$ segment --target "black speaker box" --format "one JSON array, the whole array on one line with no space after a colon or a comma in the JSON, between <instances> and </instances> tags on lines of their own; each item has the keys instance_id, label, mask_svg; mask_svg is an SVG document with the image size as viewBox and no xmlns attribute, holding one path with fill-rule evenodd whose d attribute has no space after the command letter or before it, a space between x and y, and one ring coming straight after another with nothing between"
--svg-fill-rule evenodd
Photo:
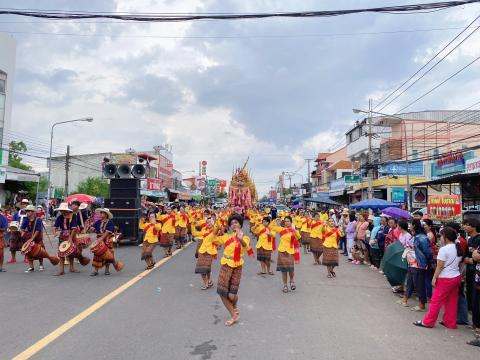
<instances>
[{"instance_id":1,"label":"black speaker box","mask_svg":"<svg viewBox=\"0 0 480 360\"><path fill-rule=\"evenodd\" d=\"M104 200L105 207L109 208L109 209L115 217L136 217L140 215L141 208L140 203L140 199L136 198L110 198Z\"/></svg>"},{"instance_id":2,"label":"black speaker box","mask_svg":"<svg viewBox=\"0 0 480 360\"><path fill-rule=\"evenodd\" d=\"M138 239L138 225L139 221L138 217L114 217L113 219L114 225L118 226L119 230L122 234L122 238Z\"/></svg>"},{"instance_id":3,"label":"black speaker box","mask_svg":"<svg viewBox=\"0 0 480 360\"><path fill-rule=\"evenodd\" d=\"M110 179L110 198L140 198L140 180L131 178L123 179Z\"/></svg>"}]
</instances>

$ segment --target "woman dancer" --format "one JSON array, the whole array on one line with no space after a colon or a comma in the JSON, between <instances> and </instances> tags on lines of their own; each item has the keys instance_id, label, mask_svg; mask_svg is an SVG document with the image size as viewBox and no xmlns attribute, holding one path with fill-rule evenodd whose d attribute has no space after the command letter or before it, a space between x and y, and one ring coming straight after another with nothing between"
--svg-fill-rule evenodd
<instances>
[{"instance_id":1,"label":"woman dancer","mask_svg":"<svg viewBox=\"0 0 480 360\"><path fill-rule=\"evenodd\" d=\"M225 322L225 326L231 326L238 322L240 313L237 306L238 300L238 292L241 280L242 268L244 261L243 256L246 251L249 256L253 256L253 251L250 245L250 238L244 234L242 230L243 222L243 217L237 213L229 217L228 221L228 225L232 232L223 235L216 238L219 243L223 245L224 249L221 261L221 267L218 279L217 288L217 293L220 297L225 307L230 314L231 318Z\"/></svg>"},{"instance_id":2,"label":"woman dancer","mask_svg":"<svg viewBox=\"0 0 480 360\"><path fill-rule=\"evenodd\" d=\"M294 264L295 262L299 263L300 259L299 246L300 233L299 232L292 223L292 219L290 216L286 216L283 221L283 226L277 219L277 224L273 229L280 234L280 242L278 248L277 271L282 272L283 288L283 292L288 294L289 290L287 284L289 276L290 280L290 289L293 291L297 289L294 281Z\"/></svg>"},{"instance_id":3,"label":"woman dancer","mask_svg":"<svg viewBox=\"0 0 480 360\"><path fill-rule=\"evenodd\" d=\"M143 225L143 230L144 236L142 250L141 260L144 260L148 266L144 270L150 270L155 266L155 262L153 259L153 252L155 247L159 241L159 236L161 232L161 224L157 222L156 216L153 212L149 216L149 222Z\"/></svg>"},{"instance_id":4,"label":"woman dancer","mask_svg":"<svg viewBox=\"0 0 480 360\"><path fill-rule=\"evenodd\" d=\"M335 225L335 222L333 218L329 218L327 225L323 228L323 257L322 264L327 267L327 277L330 278L336 277L336 273L334 271L334 267L339 265L338 260L338 244L340 239L343 235L343 231L338 229Z\"/></svg>"},{"instance_id":5,"label":"woman dancer","mask_svg":"<svg viewBox=\"0 0 480 360\"><path fill-rule=\"evenodd\" d=\"M311 223L310 242L310 249L313 255L314 261L314 265L320 265L320 257L323 252L323 228L322 223L320 220L320 214L316 212L313 222Z\"/></svg>"},{"instance_id":6,"label":"woman dancer","mask_svg":"<svg viewBox=\"0 0 480 360\"><path fill-rule=\"evenodd\" d=\"M220 229L214 228L215 219L209 216L206 220L206 225L204 234L202 236L201 246L199 247L197 257L198 257L195 269L195 273L201 275L203 281L203 285L200 290L206 290L210 288L214 285L211 279L211 267L213 260L217 258L217 247L219 243L216 239L216 236L220 236L223 234Z\"/></svg>"},{"instance_id":7,"label":"woman dancer","mask_svg":"<svg viewBox=\"0 0 480 360\"><path fill-rule=\"evenodd\" d=\"M270 217L264 217L261 224L256 227L256 232L258 239L256 246L257 252L257 259L260 263L261 267L261 271L256 275L274 275L270 268L271 262L271 257L272 251L275 251L275 239L269 227L270 221Z\"/></svg>"}]
</instances>

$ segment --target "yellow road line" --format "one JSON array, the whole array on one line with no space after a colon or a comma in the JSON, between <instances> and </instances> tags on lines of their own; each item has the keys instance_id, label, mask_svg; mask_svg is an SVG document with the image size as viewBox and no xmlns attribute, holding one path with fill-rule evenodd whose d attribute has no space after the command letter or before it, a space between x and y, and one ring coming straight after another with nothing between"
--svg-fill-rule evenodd
<instances>
[{"instance_id":1,"label":"yellow road line","mask_svg":"<svg viewBox=\"0 0 480 360\"><path fill-rule=\"evenodd\" d=\"M21 353L14 357L12 360L24 360L29 359L59 337L105 305L116 297L151 273L153 270L145 270L116 289L65 323L40 340L35 343ZM167 258L164 258L155 265L154 269L158 268L171 259L171 257ZM177 250L173 252L173 256L174 256L183 250ZM188 243L185 247L189 246L192 243Z\"/></svg>"}]
</instances>

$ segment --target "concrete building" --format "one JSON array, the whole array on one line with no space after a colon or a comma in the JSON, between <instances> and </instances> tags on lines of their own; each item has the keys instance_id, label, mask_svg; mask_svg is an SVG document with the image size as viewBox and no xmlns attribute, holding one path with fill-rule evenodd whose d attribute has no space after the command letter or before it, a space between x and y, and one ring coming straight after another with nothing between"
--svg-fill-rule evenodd
<instances>
[{"instance_id":1,"label":"concrete building","mask_svg":"<svg viewBox=\"0 0 480 360\"><path fill-rule=\"evenodd\" d=\"M368 182L367 177L368 173L367 166L370 155L372 163L372 185L375 197L386 199L398 203L404 203L406 199L405 191L407 183L406 179L407 171L406 161L407 155L409 163L408 170L411 185L422 182L434 175L429 161L432 156L436 157L460 149L466 148L480 144L479 138L465 139L479 132L480 111L453 111L435 110L399 114L394 116L377 116L372 119L372 144L370 153L369 144L369 126L367 118L357 123L346 133L347 149L347 156L352 161L359 161L360 167L358 174L362 181L354 188L353 201L360 200L367 197Z\"/></svg>"},{"instance_id":2,"label":"concrete building","mask_svg":"<svg viewBox=\"0 0 480 360\"><path fill-rule=\"evenodd\" d=\"M172 149L169 145L155 146L152 151L136 151L133 149L126 150L125 153L115 153L111 152L76 155L70 155L69 162L68 185L69 193L73 193L78 187L79 183L90 177L103 177L103 171L104 159L109 159L110 162L116 164L124 163L135 164L140 163L147 165L148 159L148 169L146 177L151 179L155 179L155 184L151 181L151 187L158 189L174 189L175 178L179 187L181 184L182 175L177 171L173 169L173 156ZM65 189L66 169L66 156L57 156L52 158L52 163L51 182L53 187L57 189ZM141 186L147 195L152 195L148 183L146 179L141 181Z\"/></svg>"},{"instance_id":3,"label":"concrete building","mask_svg":"<svg viewBox=\"0 0 480 360\"><path fill-rule=\"evenodd\" d=\"M349 160L347 156L347 147L345 146L331 153L319 153L315 161L317 165L315 170L312 174L313 191L313 195L315 198L315 194L322 194L340 202L348 202L345 195L349 185L350 185L350 180L358 164Z\"/></svg>"},{"instance_id":4,"label":"concrete building","mask_svg":"<svg viewBox=\"0 0 480 360\"><path fill-rule=\"evenodd\" d=\"M13 91L14 87L16 54L16 43L14 39L10 34L0 33L0 205L6 204L8 199L13 197L13 190L10 191L9 183L16 182L39 182L39 175L32 171L26 171L8 166L8 152L9 144L7 140L8 134L11 128L12 120Z\"/></svg>"},{"instance_id":5,"label":"concrete building","mask_svg":"<svg viewBox=\"0 0 480 360\"><path fill-rule=\"evenodd\" d=\"M0 165L8 165L8 150L4 150L9 147L5 142L5 130L8 131L11 127L11 118L13 99L13 93L15 73L16 51L16 44L14 38L8 34L0 33L0 143L1 147L0 156Z\"/></svg>"}]
</instances>

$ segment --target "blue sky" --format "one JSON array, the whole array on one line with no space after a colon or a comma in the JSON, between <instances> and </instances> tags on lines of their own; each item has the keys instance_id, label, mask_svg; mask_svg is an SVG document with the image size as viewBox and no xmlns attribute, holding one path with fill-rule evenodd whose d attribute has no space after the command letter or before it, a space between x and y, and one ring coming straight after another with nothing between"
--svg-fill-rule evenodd
<instances>
[{"instance_id":1,"label":"blue sky","mask_svg":"<svg viewBox=\"0 0 480 360\"><path fill-rule=\"evenodd\" d=\"M378 101L403 81L480 13L480 6L473 5L433 13L412 15L368 14L322 19L279 19L161 24L51 22L8 16L0 16L0 31L11 31L17 40L17 66L12 131L38 139L38 152L48 140L49 124L55 121L93 115L95 123L59 129L56 151L62 153L66 144L72 145L73 153L104 151L122 151L128 148L149 149L155 144L168 143L174 146L175 166L181 170L195 169L199 160L209 160L209 174L228 179L233 165L241 164L248 155L251 159L251 167L261 192L268 190L281 171L292 171L303 165L303 159L328 150L341 143L345 131L358 117L351 112L352 107L367 107L369 96ZM267 1L204 1L104 0L92 2L41 1L42 9L154 12L253 12L336 9L411 3L414 1ZM462 109L479 100L479 66L475 65L409 109L413 111L428 109ZM393 113L464 65L480 55L480 38L475 34L434 71L383 111ZM19 8L39 8L39 1L17 1L14 6ZM368 35L362 34L427 29L423 31ZM0 7L11 7L11 1L0 1ZM46 166L37 160L36 166Z\"/></svg>"}]
</instances>

